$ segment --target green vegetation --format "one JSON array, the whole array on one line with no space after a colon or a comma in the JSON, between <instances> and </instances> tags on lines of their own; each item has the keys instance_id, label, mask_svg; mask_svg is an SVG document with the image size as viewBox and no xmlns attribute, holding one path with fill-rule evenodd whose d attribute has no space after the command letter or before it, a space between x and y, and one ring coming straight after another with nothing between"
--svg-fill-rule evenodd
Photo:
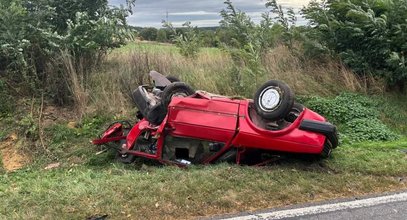
<instances>
[{"instance_id":1,"label":"green vegetation","mask_svg":"<svg viewBox=\"0 0 407 220\"><path fill-rule=\"evenodd\" d=\"M199 36L200 45L223 48L227 46L238 50L229 51L238 58L240 63L249 64L262 56L258 53L282 43L295 54L302 56L311 57L318 61L329 59L340 59L346 66L350 68L361 78L372 76L385 79L389 88L404 90L407 79L405 33L407 32L406 15L407 0L381 0L373 1L367 0L313 1L301 11L302 15L310 21L310 25L304 26L296 26L297 16L292 8L283 9L276 0L269 0L264 4L269 11L263 14L260 24L255 24L246 13L235 8L230 0L225 1L226 9L222 10L220 14L223 19L220 23L220 27L205 29L197 29L195 35ZM144 28L140 33L142 38L164 42L177 42L177 38L168 34L172 31L167 28L158 30L153 28ZM247 72L237 76L238 78L246 75L257 74L261 69L256 70L249 67ZM168 38L162 37L159 41L156 36L160 30L163 37L165 32ZM186 28L176 28L177 32L183 32ZM297 51L298 44L302 47L304 51ZM258 66L259 62L254 62L254 66ZM236 72L242 71L239 67ZM151 36L143 36L149 33Z\"/></svg>"},{"instance_id":2,"label":"green vegetation","mask_svg":"<svg viewBox=\"0 0 407 220\"><path fill-rule=\"evenodd\" d=\"M0 219L43 218L82 219L93 215L108 214L114 219L133 218L187 218L264 208L407 188L407 159L405 151L407 147L407 97L401 90L405 84L405 41L406 27L403 1L327 1L323 4L311 3L303 12L313 22L312 26L296 27L294 10L281 8L274 0L267 1L265 5L269 12L264 14L261 23L257 24L245 13L234 7L231 1L226 1L220 28L197 29L189 24L185 28L141 29L127 27L125 19L134 1L128 1L128 7L121 9L107 7L107 1L66 1L52 0L30 1L20 0L6 1L0 0L0 162ZM295 92L299 102L322 114L338 126L342 145L336 148L331 159L319 161L293 156L286 157L264 167L245 167L226 164L207 166L193 166L187 169L163 166L139 158L134 164L124 165L114 162L114 151L98 154L106 148L93 146L88 142L102 132L114 120L126 119L135 120L135 109L131 97L132 90L138 85L150 83L147 73L152 70L178 77L195 88L223 95L252 97L259 85L270 79L286 81ZM164 43L131 41L134 31L144 40L156 40ZM56 163L55 168L49 170L44 168Z\"/></svg>"},{"instance_id":3,"label":"green vegetation","mask_svg":"<svg viewBox=\"0 0 407 220\"><path fill-rule=\"evenodd\" d=\"M386 0L368 1L364 0L338 1L329 1L313 2L303 10L306 18L310 20L311 24L314 26L308 34L309 37L316 42L318 50L322 49L326 52L340 56L344 63L350 67L357 73L361 75L372 74L378 76L385 77L392 86L397 85L403 92L407 78L407 61L405 57L407 53L406 33L407 33L407 0Z\"/></svg>"},{"instance_id":4,"label":"green vegetation","mask_svg":"<svg viewBox=\"0 0 407 220\"><path fill-rule=\"evenodd\" d=\"M46 219L60 218L61 219L84 218L94 215L108 214L112 219L135 218L155 219L164 216L168 218L187 218L273 207L338 197L355 196L360 194L386 190L398 190L407 185L401 178L407 174L407 163L399 149L407 147L407 141L391 143L360 144L338 148L332 159L316 163L291 158L270 166L258 168L223 164L203 167L196 166L185 169L143 165L139 162L132 166L111 163L111 161L99 161L99 164L77 166L68 163L61 168L46 171L31 168L4 175L0 180L1 217L6 219L15 218L30 218L40 216Z\"/></svg>"},{"instance_id":5,"label":"green vegetation","mask_svg":"<svg viewBox=\"0 0 407 220\"><path fill-rule=\"evenodd\" d=\"M171 25L173 24L164 22L164 27L172 31L173 39L173 41L175 44L179 49L180 54L186 57L195 58L196 58L197 55L200 49L200 40L198 34L197 27L193 27L190 22L187 22L183 24L183 28L178 30Z\"/></svg>"},{"instance_id":6,"label":"green vegetation","mask_svg":"<svg viewBox=\"0 0 407 220\"><path fill-rule=\"evenodd\" d=\"M346 142L377 141L391 141L396 140L399 136L385 125L379 118L379 101L361 95L346 93L344 93L332 99L327 98L313 97L305 98L305 105L328 118L332 122L340 128L342 141Z\"/></svg>"},{"instance_id":7,"label":"green vegetation","mask_svg":"<svg viewBox=\"0 0 407 220\"><path fill-rule=\"evenodd\" d=\"M145 28L141 31L139 35L143 40L154 41L157 39L158 31L156 28L151 27L149 28Z\"/></svg>"},{"instance_id":8,"label":"green vegetation","mask_svg":"<svg viewBox=\"0 0 407 220\"><path fill-rule=\"evenodd\" d=\"M124 44L129 35L126 30L126 17L130 10L123 8L109 8L107 0L89 1L79 1L43 0L39 1L17 0L0 0L0 69L1 77L6 79L11 87L16 87L21 95L36 94L46 94L60 103L71 101L72 91L66 82L59 80L70 76L63 71L66 64L62 60L61 51L65 51L66 56L72 56L73 67L77 71L82 70L82 78L88 77L86 72L98 64L109 49L118 47ZM126 2L131 6L134 0L130 0Z\"/></svg>"},{"instance_id":9,"label":"green vegetation","mask_svg":"<svg viewBox=\"0 0 407 220\"><path fill-rule=\"evenodd\" d=\"M104 109L85 114L81 121L77 122L72 126L68 126L66 121L50 125L43 130L46 141L46 151L39 145L28 145L35 156L35 160L23 169L9 174L3 169L0 181L0 199L4 202L0 214L2 218L28 218L32 216L44 216L44 218L84 218L94 215L109 214L113 219L132 218L144 218L153 219L164 216L168 218L188 218L273 207L341 197L345 197L406 188L407 164L406 155L402 150L407 149L407 141L405 137L396 141L376 142L361 142L357 139L346 141L334 151L332 159L316 161L293 157L284 158L275 163L265 167L246 167L224 164L205 166L195 166L185 169L163 166L141 159L130 165L115 163L113 150L99 155L95 154L104 149L90 145L89 140L97 136L112 121L125 117L134 119L134 112L121 87L124 79L132 79L128 83L132 89L134 84L146 82L149 68L158 69L167 74L176 75L196 87L225 94L234 94L234 90L221 86L227 83L232 62L228 54L217 49L203 49L194 63L178 54L176 46L149 44L132 44L115 51L110 55L103 72L91 79L91 85L98 85L89 90L92 98L88 105L90 109ZM296 78L291 78L290 84L302 95L300 101L319 111L339 125L341 133L351 133L345 125L347 121L353 118L368 118L392 129L391 133L401 133L405 136L406 126L398 122L407 119L404 111L405 103L403 98L389 95L371 97L352 93L341 93L346 84L338 85L338 80L329 85L339 88L329 92L333 98L315 97L315 91L324 89L325 85L317 85L312 88L295 83ZM278 75L274 72L266 77L276 78L283 77L292 71L299 74L303 69L294 70L285 63L293 63L293 56L284 56L286 49L280 49L279 58L273 65L278 66L284 75ZM31 120L20 117L24 124L36 126L38 116L34 110ZM335 68L331 69L326 66L318 71L319 75L335 73ZM47 165L59 161L60 167L50 170L43 170ZM312 81L311 74L301 76L306 80ZM105 94L110 89L114 89L115 94ZM34 102L34 109L38 108L39 102ZM102 116L107 112L115 116ZM378 140L370 137L363 140ZM136 82L140 76L143 82ZM365 129L363 134L370 133ZM138 64L136 69L134 62Z\"/></svg>"},{"instance_id":10,"label":"green vegetation","mask_svg":"<svg viewBox=\"0 0 407 220\"><path fill-rule=\"evenodd\" d=\"M0 103L0 107L1 105L0 112L0 116L2 116L11 113L14 107L12 102L12 98L6 86L4 81L0 80L0 98L1 96Z\"/></svg>"}]
</instances>

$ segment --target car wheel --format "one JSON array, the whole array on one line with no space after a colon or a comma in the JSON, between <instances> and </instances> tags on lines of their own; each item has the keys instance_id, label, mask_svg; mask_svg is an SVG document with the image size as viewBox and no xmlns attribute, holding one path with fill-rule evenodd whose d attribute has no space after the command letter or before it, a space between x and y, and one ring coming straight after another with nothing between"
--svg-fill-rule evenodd
<instances>
[{"instance_id":1,"label":"car wheel","mask_svg":"<svg viewBox=\"0 0 407 220\"><path fill-rule=\"evenodd\" d=\"M275 80L270 80L260 87L256 93L254 99L255 109L260 116L265 119L272 120L278 120L286 117L292 108L294 103L294 94L290 88L287 84L281 81Z\"/></svg>"},{"instance_id":2,"label":"car wheel","mask_svg":"<svg viewBox=\"0 0 407 220\"><path fill-rule=\"evenodd\" d=\"M194 94L195 92L195 90L185 83L181 82L176 82L167 86L164 90L162 94L162 104L166 110L171 101L173 97L186 97Z\"/></svg>"},{"instance_id":3,"label":"car wheel","mask_svg":"<svg viewBox=\"0 0 407 220\"><path fill-rule=\"evenodd\" d=\"M118 162L126 164L130 164L134 162L136 160L136 156L131 154L123 153L125 154L118 152L117 151L115 158Z\"/></svg>"},{"instance_id":4,"label":"car wheel","mask_svg":"<svg viewBox=\"0 0 407 220\"><path fill-rule=\"evenodd\" d=\"M325 142L324 147L321 153L320 154L320 158L325 159L330 157L332 152L332 148L333 150L331 142L328 139L328 137Z\"/></svg>"},{"instance_id":5,"label":"car wheel","mask_svg":"<svg viewBox=\"0 0 407 220\"><path fill-rule=\"evenodd\" d=\"M115 159L119 162L126 164L130 164L134 162L136 160L136 156L131 154L121 153L120 150L118 150L115 156ZM122 140L120 140L118 148L121 149L124 143L125 145L126 143L126 139ZM125 129L124 132L124 136L127 136L128 132L129 134L130 129Z\"/></svg>"}]
</instances>

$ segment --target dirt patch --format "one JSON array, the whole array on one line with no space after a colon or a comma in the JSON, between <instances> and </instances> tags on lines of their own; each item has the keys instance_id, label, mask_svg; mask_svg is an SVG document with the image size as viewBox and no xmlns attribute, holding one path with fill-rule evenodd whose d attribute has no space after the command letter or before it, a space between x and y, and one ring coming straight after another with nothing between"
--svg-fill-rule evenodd
<instances>
[{"instance_id":1,"label":"dirt patch","mask_svg":"<svg viewBox=\"0 0 407 220\"><path fill-rule=\"evenodd\" d=\"M48 106L44 106L44 108L42 116L42 125L43 127L47 127L56 123L71 121L75 120L77 117L77 115L73 109L57 107L49 105Z\"/></svg>"},{"instance_id":2,"label":"dirt patch","mask_svg":"<svg viewBox=\"0 0 407 220\"><path fill-rule=\"evenodd\" d=\"M21 168L27 163L28 159L28 157L19 152L18 148L20 141L19 143L18 137L16 134L12 134L7 137L7 138L0 142L0 151L2 159L2 163L3 167L6 171L13 171Z\"/></svg>"}]
</instances>

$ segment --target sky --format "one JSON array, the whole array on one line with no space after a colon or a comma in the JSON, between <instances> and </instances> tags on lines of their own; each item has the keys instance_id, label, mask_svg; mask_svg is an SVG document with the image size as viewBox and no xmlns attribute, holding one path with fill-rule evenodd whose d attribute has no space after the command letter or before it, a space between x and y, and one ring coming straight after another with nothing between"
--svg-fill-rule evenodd
<instances>
[{"instance_id":1,"label":"sky","mask_svg":"<svg viewBox=\"0 0 407 220\"><path fill-rule=\"evenodd\" d=\"M191 21L193 26L208 27L218 26L221 19L219 13L224 7L225 9L224 0L152 0L136 0L136 5L134 10L134 14L128 17L128 23L134 26L162 28L162 20L166 20L167 14L168 11L168 20L176 27L180 26L187 21ZM261 14L267 10L265 7L266 0L232 0L235 7L247 13L251 17L253 21L258 22L261 20ZM284 8L291 7L297 12L311 0L277 0L278 4L281 4ZM109 5L119 6L120 4L124 4L125 0L109 0ZM302 24L306 23L300 16L297 23Z\"/></svg>"}]
</instances>

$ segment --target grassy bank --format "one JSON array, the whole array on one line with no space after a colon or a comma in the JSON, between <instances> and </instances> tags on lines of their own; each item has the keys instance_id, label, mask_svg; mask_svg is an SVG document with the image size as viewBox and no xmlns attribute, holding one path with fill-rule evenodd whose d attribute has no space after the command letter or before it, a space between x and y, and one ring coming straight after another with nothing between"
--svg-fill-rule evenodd
<instances>
[{"instance_id":1,"label":"grassy bank","mask_svg":"<svg viewBox=\"0 0 407 220\"><path fill-rule=\"evenodd\" d=\"M34 219L40 217L46 219L81 219L98 214L108 214L113 219L127 219L188 218L280 206L304 202L317 201L333 198L362 195L361 194L403 189L407 188L407 167L406 154L399 150L407 149L407 139L391 143L373 143L339 147L332 159L320 162L306 161L294 158L283 160L266 167L242 167L224 164L204 167L196 166L185 169L152 165L142 165L142 161L127 166L114 163L108 160L96 162L87 161L87 164L79 165L65 164L60 168L53 170L44 170L36 168L28 168L9 174L3 175L0 181L1 218ZM110 157L106 154L98 157Z\"/></svg>"}]
</instances>

